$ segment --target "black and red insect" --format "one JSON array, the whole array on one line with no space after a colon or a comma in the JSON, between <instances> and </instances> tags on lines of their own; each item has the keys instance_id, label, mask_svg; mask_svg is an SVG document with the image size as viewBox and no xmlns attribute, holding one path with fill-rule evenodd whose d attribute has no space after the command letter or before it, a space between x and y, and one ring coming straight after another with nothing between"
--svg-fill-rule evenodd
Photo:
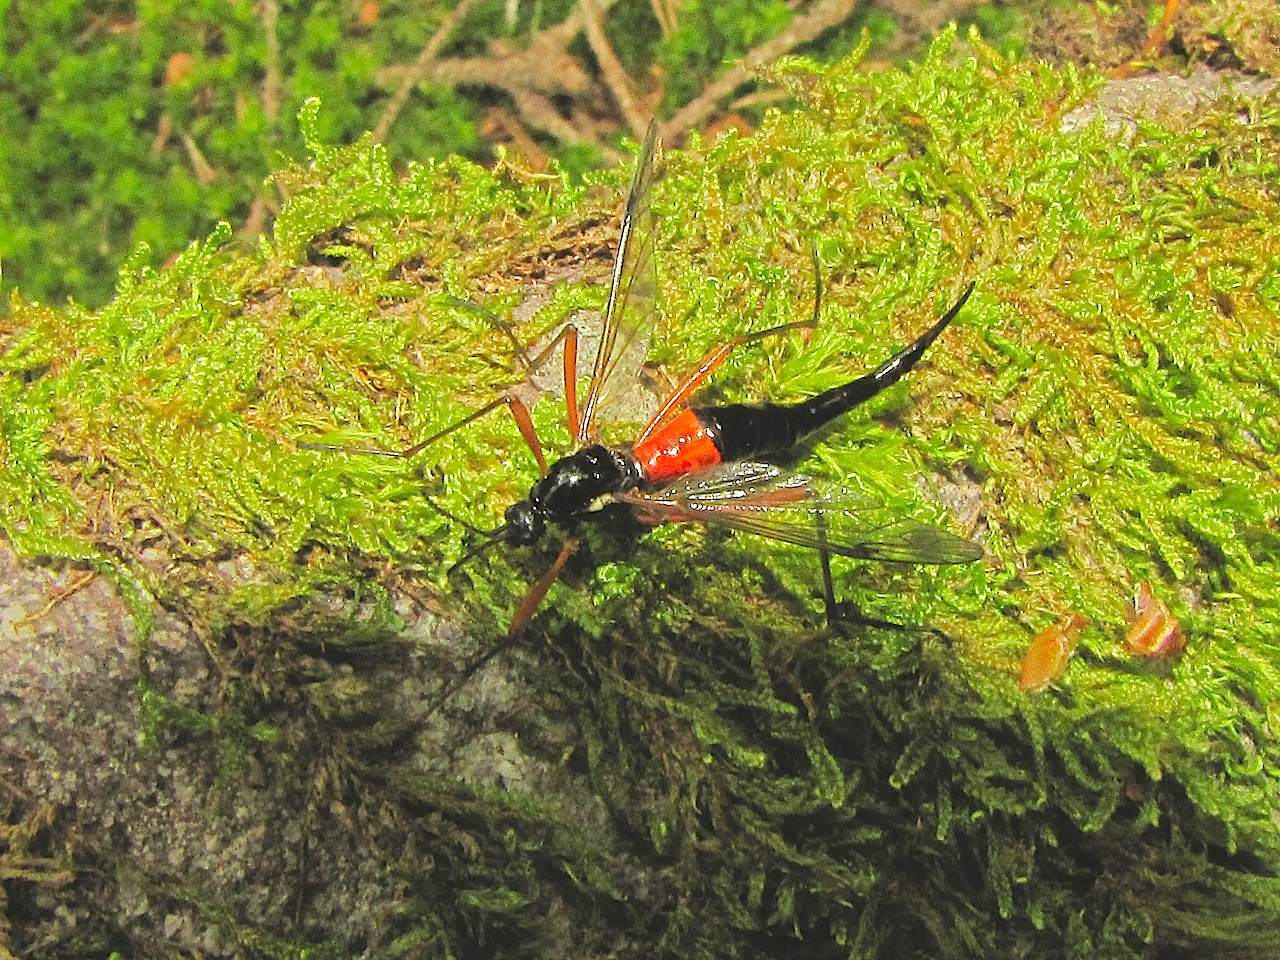
<instances>
[{"instance_id":1,"label":"black and red insect","mask_svg":"<svg viewBox=\"0 0 1280 960\"><path fill-rule=\"evenodd\" d=\"M656 127L651 124L640 153L622 223L601 337L583 403L579 408L577 386L578 329L568 324L529 366L536 369L561 344L569 434L577 442L575 451L548 465L527 408L511 391L396 456L412 457L443 436L506 404L543 472L525 499L507 509L504 523L467 556L497 544L533 545L553 527L564 531L567 539L552 566L529 590L513 617L509 637L525 627L577 547L575 527L610 503L626 504L644 524L703 521L821 550L829 605L832 601L825 553L895 562L935 564L967 563L981 558L982 550L972 542L925 523L893 517L883 505L856 494L818 492L809 479L753 458L786 453L803 438L903 378L963 307L974 285L923 335L868 374L797 404L690 406L689 399L736 348L776 335L816 325L821 302L821 278L815 253L815 307L811 318L739 336L711 351L674 389L631 446L613 447L599 443L599 423L619 395L638 382L643 356L643 335L653 319L656 288L650 196L654 178Z\"/></svg>"}]
</instances>

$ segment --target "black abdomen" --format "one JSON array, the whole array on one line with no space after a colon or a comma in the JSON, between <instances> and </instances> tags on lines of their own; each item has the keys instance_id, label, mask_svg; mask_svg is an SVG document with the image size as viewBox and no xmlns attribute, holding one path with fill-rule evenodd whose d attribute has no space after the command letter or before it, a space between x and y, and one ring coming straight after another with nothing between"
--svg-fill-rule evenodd
<instances>
[{"instance_id":1,"label":"black abdomen","mask_svg":"<svg viewBox=\"0 0 1280 960\"><path fill-rule=\"evenodd\" d=\"M696 409L696 413L708 426L724 461L741 460L790 448L805 436L895 383L913 368L925 351L958 313L975 287L971 283L958 301L923 335L872 372L841 386L830 389L808 400L789 405L775 404L748 405L738 404Z\"/></svg>"}]
</instances>

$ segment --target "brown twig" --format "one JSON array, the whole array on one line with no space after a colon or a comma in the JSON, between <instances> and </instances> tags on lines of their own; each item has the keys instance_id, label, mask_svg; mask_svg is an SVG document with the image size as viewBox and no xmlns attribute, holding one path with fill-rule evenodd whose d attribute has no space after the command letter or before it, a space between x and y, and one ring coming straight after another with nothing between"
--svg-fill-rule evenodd
<instances>
[{"instance_id":1,"label":"brown twig","mask_svg":"<svg viewBox=\"0 0 1280 960\"><path fill-rule=\"evenodd\" d=\"M579 0L586 37L602 73L604 81L633 135L638 139L644 136L646 120L637 109L628 77L603 31L600 13L595 0Z\"/></svg>"},{"instance_id":2,"label":"brown twig","mask_svg":"<svg viewBox=\"0 0 1280 960\"><path fill-rule=\"evenodd\" d=\"M489 141L498 141L504 133L517 152L535 173L544 172L549 164L549 157L528 132L519 117L503 107L493 106L486 111L484 124L481 130L483 136Z\"/></svg>"},{"instance_id":3,"label":"brown twig","mask_svg":"<svg viewBox=\"0 0 1280 960\"><path fill-rule=\"evenodd\" d=\"M470 58L448 58L429 65L424 78L448 85L492 87L510 92L520 89L530 89L549 94L581 95L589 89L590 78L564 51L551 48L535 51L534 46L522 51L510 50L505 44L496 41L490 44L491 56ZM399 85L412 71L412 65L393 65L379 70L375 75L376 82L384 86Z\"/></svg>"},{"instance_id":4,"label":"brown twig","mask_svg":"<svg viewBox=\"0 0 1280 960\"><path fill-rule=\"evenodd\" d=\"M279 0L260 0L258 9L261 22L266 50L266 58L262 83L261 100L264 115L273 126L278 119L283 96L283 84L281 66L278 24L279 18ZM266 224L269 202L264 186L260 185L256 191L245 219L238 232L240 237L254 237L262 232Z\"/></svg>"},{"instance_id":5,"label":"brown twig","mask_svg":"<svg viewBox=\"0 0 1280 960\"><path fill-rule=\"evenodd\" d=\"M448 13L436 31L421 51L402 79L375 126L374 135L376 140L383 141L405 104L414 86L424 80L444 44L479 0L460 0L456 7Z\"/></svg>"},{"instance_id":6,"label":"brown twig","mask_svg":"<svg viewBox=\"0 0 1280 960\"><path fill-rule=\"evenodd\" d=\"M584 26L583 18L580 10L575 10L559 23L540 32L529 45L529 53L544 53L548 50L565 50ZM618 0L596 0L595 5L600 15L604 15Z\"/></svg>"},{"instance_id":7,"label":"brown twig","mask_svg":"<svg viewBox=\"0 0 1280 960\"><path fill-rule=\"evenodd\" d=\"M191 136L183 130L179 136L197 180L202 185L207 186L216 181L218 175L216 170L210 165Z\"/></svg>"},{"instance_id":8,"label":"brown twig","mask_svg":"<svg viewBox=\"0 0 1280 960\"><path fill-rule=\"evenodd\" d=\"M263 191L259 190L255 195L245 219L238 231L239 236L245 238L255 237L262 233L266 225L267 215L271 207L268 199Z\"/></svg>"},{"instance_id":9,"label":"brown twig","mask_svg":"<svg viewBox=\"0 0 1280 960\"><path fill-rule=\"evenodd\" d=\"M674 34L678 26L678 17L677 12L679 0L650 0L655 17L658 22L664 40Z\"/></svg>"},{"instance_id":10,"label":"brown twig","mask_svg":"<svg viewBox=\"0 0 1280 960\"><path fill-rule=\"evenodd\" d=\"M91 570L82 572L64 587L54 591L47 602L40 610L16 620L13 625L14 629L31 625L48 615L55 607L81 589L96 577L96 571Z\"/></svg>"},{"instance_id":11,"label":"brown twig","mask_svg":"<svg viewBox=\"0 0 1280 960\"><path fill-rule=\"evenodd\" d=\"M846 20L861 0L818 0L807 13L795 19L779 34L748 52L742 59L741 64L710 84L696 97L679 110L663 127L664 138L671 140L705 120L716 108L718 103L750 78L757 68L774 60L803 43L810 42L832 27Z\"/></svg>"},{"instance_id":12,"label":"brown twig","mask_svg":"<svg viewBox=\"0 0 1280 960\"><path fill-rule=\"evenodd\" d=\"M1166 43L1180 4L1180 0L1165 0L1164 12L1160 21L1149 34L1143 47L1132 60L1113 69L1109 75L1111 79L1125 79L1136 73L1144 63L1156 57Z\"/></svg>"},{"instance_id":13,"label":"brown twig","mask_svg":"<svg viewBox=\"0 0 1280 960\"><path fill-rule=\"evenodd\" d=\"M173 123L170 114L166 111L160 115L157 127L157 131L149 147L149 152L152 157L159 156L168 144L172 136L173 130Z\"/></svg>"},{"instance_id":14,"label":"brown twig","mask_svg":"<svg viewBox=\"0 0 1280 960\"><path fill-rule=\"evenodd\" d=\"M279 7L278 0L261 0L259 14L262 24L266 49L265 71L262 86L262 103L264 114L269 121L275 121L279 114L283 90L278 29Z\"/></svg>"},{"instance_id":15,"label":"brown twig","mask_svg":"<svg viewBox=\"0 0 1280 960\"><path fill-rule=\"evenodd\" d=\"M786 101L792 98L793 94L784 89L776 88L766 88L753 91L736 98L728 104L730 110L739 110L751 107L766 106Z\"/></svg>"},{"instance_id":16,"label":"brown twig","mask_svg":"<svg viewBox=\"0 0 1280 960\"><path fill-rule=\"evenodd\" d=\"M568 52L568 47L585 25L581 9L576 7L563 21L536 34L525 49L519 50L497 40L490 44L490 57L456 58L425 62L420 73L416 70L417 64L392 66L378 72L377 81L384 84L411 84L425 78L456 86L484 86L502 90L511 96L517 110L526 124L567 143L588 143L599 147L595 135L580 130L562 117L549 98L554 95L567 95L579 99L593 91L592 78ZM595 0L595 7L602 15L618 0Z\"/></svg>"},{"instance_id":17,"label":"brown twig","mask_svg":"<svg viewBox=\"0 0 1280 960\"><path fill-rule=\"evenodd\" d=\"M592 130L586 129L564 118L550 98L534 91L512 90L511 97L518 113L529 126L545 133L564 144L584 144L592 146L611 162L620 160L619 155L600 141Z\"/></svg>"}]
</instances>

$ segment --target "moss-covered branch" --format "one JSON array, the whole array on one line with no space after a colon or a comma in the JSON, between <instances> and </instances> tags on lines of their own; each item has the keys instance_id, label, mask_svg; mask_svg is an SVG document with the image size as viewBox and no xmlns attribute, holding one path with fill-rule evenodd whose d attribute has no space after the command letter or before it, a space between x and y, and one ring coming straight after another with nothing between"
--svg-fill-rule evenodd
<instances>
[{"instance_id":1,"label":"moss-covered branch","mask_svg":"<svg viewBox=\"0 0 1280 960\"><path fill-rule=\"evenodd\" d=\"M217 877L137 880L190 906L251 953L305 942L380 955L472 955L481 950L660 956L1261 956L1280 939L1277 712L1280 689L1280 381L1280 250L1274 228L1280 137L1276 95L1222 101L1184 119L1139 119L1129 141L1063 122L1102 82L1069 70L1008 63L980 43L942 40L918 67L878 72L792 61L776 70L805 108L768 117L759 132L671 153L655 198L663 307L649 356L675 374L728 335L793 319L808 307L810 237L831 273L829 301L813 340L773 345L732 360L712 388L721 397L797 398L840 381L920 330L969 278L979 291L924 368L804 452L805 470L885 499L902 512L972 529L989 556L971 572L838 565L839 591L873 617L941 627L950 638L872 630L831 633L820 618L814 559L799 550L692 528L594 534L519 647L419 725L407 705L433 688L437 663L410 597L465 626L477 651L500 635L541 554L484 557L445 580L469 535L426 500L483 527L534 478L514 427L495 417L455 433L410 464L300 448L314 438L401 447L449 423L507 380L512 339L530 343L602 297L621 186L616 176L582 186L449 159L397 175L370 139L337 149L309 137L311 161L277 175L289 198L271 238L247 251L214 234L165 270L127 269L113 303L97 313L15 302L0 377L0 523L23 556L95 565L178 615L205 643L212 676L199 697L165 671L143 679L147 695L215 719L204 727L158 716L155 735L223 746L222 782L233 792L246 763L275 765L315 831L385 865L380 924L360 935L298 905L230 906ZM1184 625L1188 650L1173 664L1137 663L1122 647L1126 602L1137 580L1151 580ZM1016 664L1031 636L1070 608L1091 620L1065 679L1036 698L1016 689ZM565 442L562 418L551 398L534 408L539 429ZM129 938L142 921L101 916L103 937ZM79 835L82 857L112 856L109 842Z\"/></svg>"}]
</instances>

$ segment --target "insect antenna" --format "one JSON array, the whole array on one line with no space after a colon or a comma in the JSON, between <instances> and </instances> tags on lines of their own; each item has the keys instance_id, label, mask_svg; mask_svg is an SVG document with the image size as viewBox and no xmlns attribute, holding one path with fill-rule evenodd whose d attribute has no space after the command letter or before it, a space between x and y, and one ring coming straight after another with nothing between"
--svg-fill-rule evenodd
<instances>
[{"instance_id":1,"label":"insect antenna","mask_svg":"<svg viewBox=\"0 0 1280 960\"><path fill-rule=\"evenodd\" d=\"M494 546L506 541L506 527L504 523L494 530L486 532L477 530L487 537L482 542L468 551L455 563L448 570L445 576L450 576L463 565Z\"/></svg>"},{"instance_id":2,"label":"insect antenna","mask_svg":"<svg viewBox=\"0 0 1280 960\"><path fill-rule=\"evenodd\" d=\"M447 519L463 527L470 533L487 537L493 536L498 530L484 530L476 526L465 519L455 514L438 504L430 495L423 493L422 497L428 505Z\"/></svg>"},{"instance_id":3,"label":"insect antenna","mask_svg":"<svg viewBox=\"0 0 1280 960\"><path fill-rule=\"evenodd\" d=\"M397 458L405 458L405 452L381 448L350 446L313 441L299 440L296 445L303 449L318 451L328 451L355 454L370 455Z\"/></svg>"}]
</instances>

